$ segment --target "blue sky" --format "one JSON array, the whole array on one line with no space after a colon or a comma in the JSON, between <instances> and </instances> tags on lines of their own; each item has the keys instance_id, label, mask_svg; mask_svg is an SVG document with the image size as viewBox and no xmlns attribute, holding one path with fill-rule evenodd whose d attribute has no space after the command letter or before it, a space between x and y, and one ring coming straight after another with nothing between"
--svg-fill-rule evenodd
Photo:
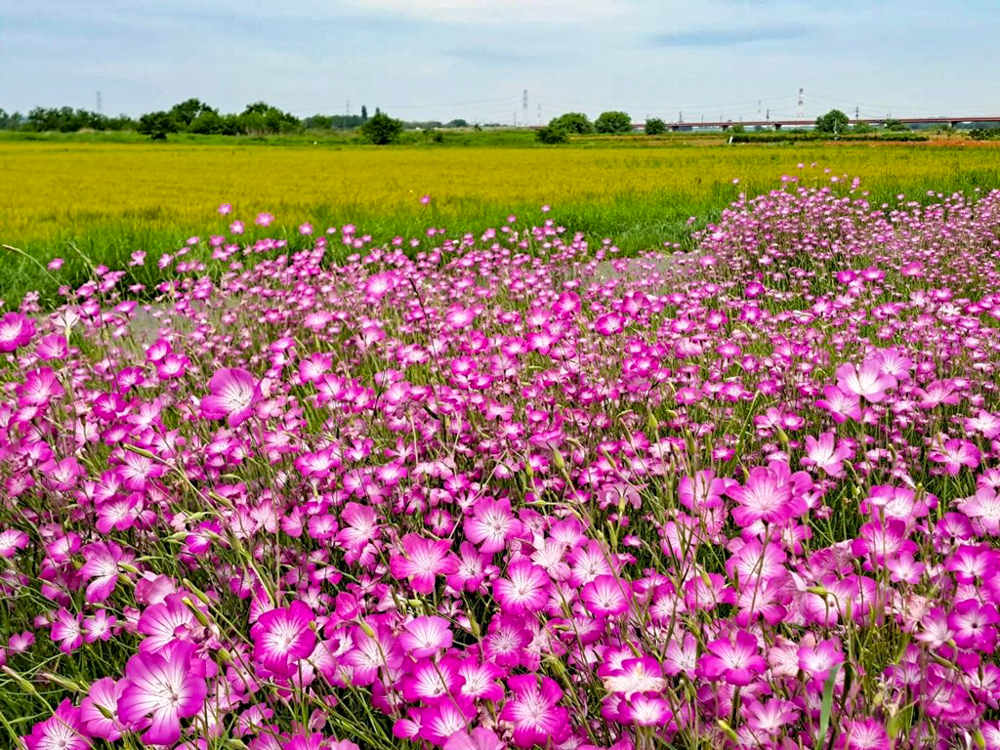
<instances>
[{"instance_id":1,"label":"blue sky","mask_svg":"<svg viewBox=\"0 0 1000 750\"><path fill-rule=\"evenodd\" d=\"M225 111L237 111L250 101L264 100L303 116L319 112L331 114L377 106L403 119L464 119L506 122L522 117L522 89L528 89L530 122L570 110L596 114L605 109L625 109L636 119L659 117L754 119L769 108L773 117L795 116L797 88L805 87L805 112L810 118L835 106L869 115L1000 114L1000 44L1000 4L993 0L606 0L267 0L5 0L0 6L0 106L8 111L64 105L94 109L96 91L102 92L104 113L141 113L196 96Z\"/></svg>"}]
</instances>

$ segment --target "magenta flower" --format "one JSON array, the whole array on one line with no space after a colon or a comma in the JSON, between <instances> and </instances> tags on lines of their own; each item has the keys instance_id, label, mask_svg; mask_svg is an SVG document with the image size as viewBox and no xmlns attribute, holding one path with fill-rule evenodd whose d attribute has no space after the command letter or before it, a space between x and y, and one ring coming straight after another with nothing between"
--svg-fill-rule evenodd
<instances>
[{"instance_id":1,"label":"magenta flower","mask_svg":"<svg viewBox=\"0 0 1000 750\"><path fill-rule=\"evenodd\" d=\"M628 608L632 592L630 586L624 581L612 575L602 575L584 586L580 594L581 599L592 614L600 616L616 616L625 612Z\"/></svg>"},{"instance_id":2,"label":"magenta flower","mask_svg":"<svg viewBox=\"0 0 1000 750\"><path fill-rule=\"evenodd\" d=\"M237 427L253 415L254 407L262 398L260 383L250 372L241 369L225 368L216 372L208 383L212 394L202 399L200 404L202 415L208 419L226 419L230 427Z\"/></svg>"},{"instance_id":3,"label":"magenta flower","mask_svg":"<svg viewBox=\"0 0 1000 750\"><path fill-rule=\"evenodd\" d=\"M73 706L69 699L64 699L50 718L34 725L31 734L23 738L27 750L87 750L92 747L90 740L84 726L80 710Z\"/></svg>"},{"instance_id":4,"label":"magenta flower","mask_svg":"<svg viewBox=\"0 0 1000 750\"><path fill-rule=\"evenodd\" d=\"M436 577L440 575L450 575L458 571L458 562L451 550L451 543L446 540L430 540L415 534L407 534L402 538L403 554L393 553L390 558L390 572L397 580L408 579L414 591L420 594L429 594L434 590Z\"/></svg>"},{"instance_id":5,"label":"magenta flower","mask_svg":"<svg viewBox=\"0 0 1000 750\"><path fill-rule=\"evenodd\" d=\"M949 439L936 449L931 451L927 456L934 462L943 464L946 473L953 476L958 474L963 467L975 468L979 465L982 453L971 441L960 439Z\"/></svg>"},{"instance_id":6,"label":"magenta flower","mask_svg":"<svg viewBox=\"0 0 1000 750\"><path fill-rule=\"evenodd\" d=\"M512 514L510 501L506 499L482 499L475 504L472 515L466 517L464 528L465 534L468 539L479 546L480 552L493 553L501 551L505 546L508 539L519 534L523 526Z\"/></svg>"},{"instance_id":7,"label":"magenta flower","mask_svg":"<svg viewBox=\"0 0 1000 750\"><path fill-rule=\"evenodd\" d=\"M878 362L871 360L865 360L860 369L851 363L844 363L836 369L837 386L843 393L851 393L873 403L881 402L885 396L885 391L897 385L897 380L890 375L884 373Z\"/></svg>"},{"instance_id":8,"label":"magenta flower","mask_svg":"<svg viewBox=\"0 0 1000 750\"><path fill-rule=\"evenodd\" d=\"M867 718L845 722L844 735L848 750L888 750L892 745L884 725L880 722L871 718Z\"/></svg>"},{"instance_id":9,"label":"magenta flower","mask_svg":"<svg viewBox=\"0 0 1000 750\"><path fill-rule=\"evenodd\" d=\"M555 681L547 677L541 677L541 683L535 675L519 675L508 680L508 684L515 697L504 705L499 718L512 723L514 728L514 743L521 748L528 748L538 745L544 746L563 740L568 733L569 727L569 718L567 710L558 706L563 693Z\"/></svg>"},{"instance_id":10,"label":"magenta flower","mask_svg":"<svg viewBox=\"0 0 1000 750\"><path fill-rule=\"evenodd\" d=\"M426 616L416 618L405 625L404 631L399 638L399 645L412 656L417 659L433 656L439 652L450 647L453 641L453 635L450 629L448 621L443 618L434 616Z\"/></svg>"},{"instance_id":11,"label":"magenta flower","mask_svg":"<svg viewBox=\"0 0 1000 750\"><path fill-rule=\"evenodd\" d=\"M508 565L505 578L496 579L493 584L493 594L505 614L515 615L537 611L543 607L548 599L551 580L544 570L525 558L521 558Z\"/></svg>"},{"instance_id":12,"label":"magenta flower","mask_svg":"<svg viewBox=\"0 0 1000 750\"><path fill-rule=\"evenodd\" d=\"M19 550L26 548L29 542L29 537L24 532L17 529L6 529L0 533L0 557L5 558L12 558L17 554Z\"/></svg>"},{"instance_id":13,"label":"magenta flower","mask_svg":"<svg viewBox=\"0 0 1000 750\"><path fill-rule=\"evenodd\" d=\"M92 737L101 738L113 743L122 736L122 727L116 717L118 703L123 691L123 682L117 682L111 678L102 678L91 685L88 696L82 700L80 708L80 716L86 726L87 733Z\"/></svg>"},{"instance_id":14,"label":"magenta flower","mask_svg":"<svg viewBox=\"0 0 1000 750\"><path fill-rule=\"evenodd\" d=\"M823 471L829 476L839 478L844 476L843 462L853 456L854 452L852 448L843 441L837 441L835 433L829 431L820 435L818 440L810 435L805 437L807 456L800 461L804 465L812 465Z\"/></svg>"},{"instance_id":15,"label":"magenta flower","mask_svg":"<svg viewBox=\"0 0 1000 750\"><path fill-rule=\"evenodd\" d=\"M159 654L136 654L128 662L117 709L119 722L130 727L148 726L142 736L144 743L170 745L177 742L181 735L181 720L195 716L202 710L207 691L205 679L192 670L193 644L181 642Z\"/></svg>"},{"instance_id":16,"label":"magenta flower","mask_svg":"<svg viewBox=\"0 0 1000 750\"><path fill-rule=\"evenodd\" d=\"M312 610L304 602L295 601L289 607L270 610L261 615L254 627L254 658L269 671L277 675L286 676L293 673L299 661L310 656L315 648L317 639L315 631L311 628L314 618Z\"/></svg>"},{"instance_id":17,"label":"magenta flower","mask_svg":"<svg viewBox=\"0 0 1000 750\"><path fill-rule=\"evenodd\" d=\"M853 393L847 392L836 386L829 385L823 389L824 398L816 401L817 406L828 411L835 422L839 424L851 419L859 421L863 418L859 397Z\"/></svg>"},{"instance_id":18,"label":"magenta flower","mask_svg":"<svg viewBox=\"0 0 1000 750\"><path fill-rule=\"evenodd\" d=\"M731 511L734 519L740 526L747 526L757 521L768 523L780 523L806 513L809 508L803 495L812 487L812 481L805 472L791 473L787 463L774 461L767 467L756 467L751 470L744 485L734 485L727 488L726 493L739 505Z\"/></svg>"},{"instance_id":19,"label":"magenta flower","mask_svg":"<svg viewBox=\"0 0 1000 750\"><path fill-rule=\"evenodd\" d=\"M492 730L484 727L477 727L470 732L463 731L453 734L444 745L444 750L505 750L506 746Z\"/></svg>"},{"instance_id":20,"label":"magenta flower","mask_svg":"<svg viewBox=\"0 0 1000 750\"><path fill-rule=\"evenodd\" d=\"M1000 496L993 487L980 487L974 496L965 500L961 504L962 510L969 518L976 519L986 533L993 536L1000 536ZM3 535L0 535L0 555L2 555L2 539Z\"/></svg>"},{"instance_id":21,"label":"magenta flower","mask_svg":"<svg viewBox=\"0 0 1000 750\"><path fill-rule=\"evenodd\" d=\"M705 678L713 681L722 680L734 686L747 686L762 672L767 668L767 663L759 654L757 638L747 632L740 629L732 640L724 638L713 641L708 644L706 652L699 661L699 669Z\"/></svg>"},{"instance_id":22,"label":"magenta flower","mask_svg":"<svg viewBox=\"0 0 1000 750\"><path fill-rule=\"evenodd\" d=\"M87 546L82 551L85 562L79 573L86 580L90 581L87 586L86 593L89 601L96 602L102 602L108 599L116 588L120 571L119 564L123 556L122 549L115 543L98 542Z\"/></svg>"},{"instance_id":23,"label":"magenta flower","mask_svg":"<svg viewBox=\"0 0 1000 750\"><path fill-rule=\"evenodd\" d=\"M80 647L83 641L82 624L82 614L73 615L63 607L56 614L51 626L51 636L52 640L59 643L60 650L67 654Z\"/></svg>"},{"instance_id":24,"label":"magenta flower","mask_svg":"<svg viewBox=\"0 0 1000 750\"><path fill-rule=\"evenodd\" d=\"M9 312L0 317L0 352L12 352L27 345L35 334L35 324L33 320L19 313Z\"/></svg>"},{"instance_id":25,"label":"magenta flower","mask_svg":"<svg viewBox=\"0 0 1000 750\"><path fill-rule=\"evenodd\" d=\"M811 677L814 682L823 683L827 680L832 669L838 665L844 663L844 656L837 641L832 640L824 640L813 646L801 646L798 651L798 661L799 667L803 672Z\"/></svg>"}]
</instances>

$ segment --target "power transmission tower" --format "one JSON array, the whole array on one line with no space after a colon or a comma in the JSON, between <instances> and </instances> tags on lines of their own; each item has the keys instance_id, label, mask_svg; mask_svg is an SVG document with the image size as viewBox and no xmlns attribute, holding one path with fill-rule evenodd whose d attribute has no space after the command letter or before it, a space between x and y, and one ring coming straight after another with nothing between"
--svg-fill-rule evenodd
<instances>
[{"instance_id":1,"label":"power transmission tower","mask_svg":"<svg viewBox=\"0 0 1000 750\"><path fill-rule=\"evenodd\" d=\"M800 87L798 91L798 119L804 119L805 115L804 106L804 88Z\"/></svg>"},{"instance_id":2,"label":"power transmission tower","mask_svg":"<svg viewBox=\"0 0 1000 750\"><path fill-rule=\"evenodd\" d=\"M98 114L102 113L102 101L101 92L97 90L96 95L96 111Z\"/></svg>"},{"instance_id":3,"label":"power transmission tower","mask_svg":"<svg viewBox=\"0 0 1000 750\"><path fill-rule=\"evenodd\" d=\"M528 123L528 90L524 88L522 98L522 125L527 127Z\"/></svg>"},{"instance_id":4,"label":"power transmission tower","mask_svg":"<svg viewBox=\"0 0 1000 750\"><path fill-rule=\"evenodd\" d=\"M542 123L542 108L540 103L538 103L537 108L537 124L540 126Z\"/></svg>"}]
</instances>

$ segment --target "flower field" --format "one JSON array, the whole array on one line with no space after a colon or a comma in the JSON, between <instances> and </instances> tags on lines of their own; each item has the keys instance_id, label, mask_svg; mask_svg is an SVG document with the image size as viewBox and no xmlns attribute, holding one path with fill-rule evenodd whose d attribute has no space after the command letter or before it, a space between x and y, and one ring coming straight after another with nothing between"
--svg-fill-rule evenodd
<instances>
[{"instance_id":1,"label":"flower field","mask_svg":"<svg viewBox=\"0 0 1000 750\"><path fill-rule=\"evenodd\" d=\"M294 242L271 230L309 218L222 208L227 230L161 258L156 301L134 302L129 276L150 261L139 251L119 266L99 265L49 313L32 296L0 318L4 394L0 403L0 738L31 750L158 747L190 750L599 749L1000 750L1000 548L1000 190L875 201L852 179L805 168L760 197L740 196L696 237L692 252L623 258L612 241L589 241L557 209L467 235L432 227L415 240L374 241L363 226L300 224Z\"/></svg>"},{"instance_id":2,"label":"flower field","mask_svg":"<svg viewBox=\"0 0 1000 750\"><path fill-rule=\"evenodd\" d=\"M0 242L19 248L44 263L58 256L66 261L59 280L79 287L90 273L81 253L97 263L128 270L131 283L155 284L163 278L154 265L144 269L128 265L132 251L142 250L155 261L161 253L171 253L190 236L218 233L225 225L213 220L210 208L229 200L243 216L271 210L278 218L269 236L295 240L297 223L308 221L319 227L353 222L382 242L395 236L420 237L427 225L476 234L501 224L509 213L539 221L538 205L553 203L566 225L597 238L610 237L628 253L687 239L689 218L711 219L740 192L731 183L735 176L750 196L769 190L778 174L795 171L797 163L836 163L838 171L865 176L866 188L881 202L902 193L919 199L929 190L944 191L1000 188L1000 167L995 149L972 145L881 145L695 146L672 144L635 147L635 139L623 139L622 145L603 143L562 148L457 148L292 146L29 142L0 141ZM5 273L0 278L0 296L10 307L32 289L55 298L58 285L24 258L0 252ZM435 199L427 211L416 199L429 192Z\"/></svg>"}]
</instances>

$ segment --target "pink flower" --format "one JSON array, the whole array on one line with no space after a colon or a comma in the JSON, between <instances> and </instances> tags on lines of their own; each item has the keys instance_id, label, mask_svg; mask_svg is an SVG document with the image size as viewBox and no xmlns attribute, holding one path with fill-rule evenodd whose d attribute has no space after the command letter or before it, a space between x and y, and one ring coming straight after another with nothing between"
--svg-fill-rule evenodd
<instances>
[{"instance_id":1,"label":"pink flower","mask_svg":"<svg viewBox=\"0 0 1000 750\"><path fill-rule=\"evenodd\" d=\"M417 659L433 656L439 652L450 647L453 641L453 637L448 621L443 618L435 616L425 616L417 618L404 625L404 631L399 638L399 645L412 656Z\"/></svg>"},{"instance_id":2,"label":"pink flower","mask_svg":"<svg viewBox=\"0 0 1000 750\"><path fill-rule=\"evenodd\" d=\"M798 651L798 661L800 669L818 683L824 683L834 667L844 662L844 657L837 642L833 640L824 640L813 646L801 646Z\"/></svg>"},{"instance_id":3,"label":"pink flower","mask_svg":"<svg viewBox=\"0 0 1000 750\"><path fill-rule=\"evenodd\" d=\"M203 398L200 405L202 414L207 419L226 419L230 427L237 427L253 415L254 407L262 398L260 383L251 373L242 369L224 368L216 372L208 383L212 395Z\"/></svg>"},{"instance_id":4,"label":"pink flower","mask_svg":"<svg viewBox=\"0 0 1000 750\"><path fill-rule=\"evenodd\" d=\"M846 739L847 750L889 750L892 744L882 723L871 718L857 720L846 721L843 735Z\"/></svg>"},{"instance_id":5,"label":"pink flower","mask_svg":"<svg viewBox=\"0 0 1000 750\"><path fill-rule=\"evenodd\" d=\"M624 330L625 322L624 318L616 313L609 313L599 317L595 323L595 328L602 336L611 336L620 333Z\"/></svg>"},{"instance_id":6,"label":"pink flower","mask_svg":"<svg viewBox=\"0 0 1000 750\"><path fill-rule=\"evenodd\" d=\"M479 546L480 551L486 553L500 552L505 546L508 539L521 533L522 525L512 514L510 501L506 499L482 499L475 504L472 515L466 517L464 528L465 534L468 539Z\"/></svg>"},{"instance_id":7,"label":"pink flower","mask_svg":"<svg viewBox=\"0 0 1000 750\"><path fill-rule=\"evenodd\" d=\"M402 538L403 554L394 552L390 558L390 572L397 580L408 579L415 593L428 594L434 590L436 576L454 574L458 569L458 562L451 550L451 543L447 540L429 540L417 534L407 534Z\"/></svg>"},{"instance_id":8,"label":"pink flower","mask_svg":"<svg viewBox=\"0 0 1000 750\"><path fill-rule=\"evenodd\" d=\"M232 211L232 205L229 203L221 203L217 210L220 215L229 215Z\"/></svg>"},{"instance_id":9,"label":"pink flower","mask_svg":"<svg viewBox=\"0 0 1000 750\"><path fill-rule=\"evenodd\" d=\"M81 646L83 640L82 631L82 614L73 615L64 608L57 612L51 627L51 636L52 640L60 643L60 650L68 654Z\"/></svg>"},{"instance_id":10,"label":"pink flower","mask_svg":"<svg viewBox=\"0 0 1000 750\"><path fill-rule=\"evenodd\" d=\"M845 393L852 393L873 403L877 403L883 400L886 390L897 386L897 380L893 377L884 373L877 361L867 359L858 370L853 363L845 363L836 369L837 387Z\"/></svg>"},{"instance_id":11,"label":"pink flower","mask_svg":"<svg viewBox=\"0 0 1000 750\"><path fill-rule=\"evenodd\" d=\"M965 515L978 521L984 531L993 536L1000 536L1000 497L992 487L980 487L974 496L963 501L960 506ZM0 535L0 555L2 555L2 541L3 535Z\"/></svg>"},{"instance_id":12,"label":"pink flower","mask_svg":"<svg viewBox=\"0 0 1000 750\"><path fill-rule=\"evenodd\" d=\"M822 470L829 476L839 478L844 475L843 461L852 457L854 453L853 449L843 441L838 442L835 435L831 430L820 435L819 440L810 435L805 437L806 443L807 456L800 461L804 465L813 465Z\"/></svg>"},{"instance_id":13,"label":"pink flower","mask_svg":"<svg viewBox=\"0 0 1000 750\"><path fill-rule=\"evenodd\" d=\"M832 419L838 424L843 423L849 418L859 422L862 418L862 413L859 397L852 393L848 393L836 386L827 386L823 388L824 398L816 401L816 405L830 412Z\"/></svg>"},{"instance_id":14,"label":"pink flower","mask_svg":"<svg viewBox=\"0 0 1000 750\"><path fill-rule=\"evenodd\" d=\"M493 584L493 594L503 612L512 615L516 615L536 611L544 606L548 599L551 581L543 569L533 564L529 559L521 558L508 565L506 577L495 580Z\"/></svg>"},{"instance_id":15,"label":"pink flower","mask_svg":"<svg viewBox=\"0 0 1000 750\"><path fill-rule=\"evenodd\" d=\"M547 677L541 677L541 685L534 674L514 676L507 681L516 698L507 702L500 713L500 720L512 722L514 726L514 743L521 748L528 748L538 745L544 746L562 741L569 732L569 716L567 710L557 705L563 694L555 681Z\"/></svg>"},{"instance_id":16,"label":"pink flower","mask_svg":"<svg viewBox=\"0 0 1000 750\"><path fill-rule=\"evenodd\" d=\"M118 702L118 718L126 726L142 726L147 718L152 720L142 737L144 743L172 745L181 738L181 719L193 717L202 710L207 691L205 679L192 670L193 644L181 642L159 654L137 654L131 657L126 667L126 676L122 683L121 696Z\"/></svg>"},{"instance_id":17,"label":"pink flower","mask_svg":"<svg viewBox=\"0 0 1000 750\"><path fill-rule=\"evenodd\" d=\"M739 630L732 640L725 638L710 642L707 647L707 652L703 654L699 662L700 671L706 679L714 681L721 679L734 686L747 686L762 672L767 668L767 662L759 655L757 639L747 631Z\"/></svg>"},{"instance_id":18,"label":"pink flower","mask_svg":"<svg viewBox=\"0 0 1000 750\"><path fill-rule=\"evenodd\" d=\"M69 699L64 699L50 718L42 722L35 724L30 735L23 737L27 750L88 750L92 746L85 730L79 709L73 706Z\"/></svg>"},{"instance_id":19,"label":"pink flower","mask_svg":"<svg viewBox=\"0 0 1000 750\"><path fill-rule=\"evenodd\" d=\"M6 529L0 533L0 557L5 558L13 558L19 550L26 548L29 542L29 537L24 532L17 529Z\"/></svg>"},{"instance_id":20,"label":"pink flower","mask_svg":"<svg viewBox=\"0 0 1000 750\"><path fill-rule=\"evenodd\" d=\"M33 320L19 313L9 312L0 317L0 352L12 352L27 345L35 334L35 324Z\"/></svg>"},{"instance_id":21,"label":"pink flower","mask_svg":"<svg viewBox=\"0 0 1000 750\"><path fill-rule=\"evenodd\" d=\"M277 675L286 676L294 672L297 663L311 655L316 645L316 634L311 627L314 617L312 610L304 602L295 601L289 607L270 610L261 615L254 627L254 658L269 671Z\"/></svg>"},{"instance_id":22,"label":"pink flower","mask_svg":"<svg viewBox=\"0 0 1000 750\"><path fill-rule=\"evenodd\" d=\"M419 200L419 202L423 205L428 205L431 201L431 197L432 196L424 194L426 195L421 196Z\"/></svg>"},{"instance_id":23,"label":"pink flower","mask_svg":"<svg viewBox=\"0 0 1000 750\"><path fill-rule=\"evenodd\" d=\"M90 736L104 739L113 742L122 737L122 728L116 718L118 702L123 690L123 683L107 677L98 680L92 684L88 696L80 703L81 719L85 722L87 732Z\"/></svg>"},{"instance_id":24,"label":"pink flower","mask_svg":"<svg viewBox=\"0 0 1000 750\"><path fill-rule=\"evenodd\" d=\"M60 270L64 263L64 259L60 258L53 258L47 265L47 269L50 271L56 271Z\"/></svg>"},{"instance_id":25,"label":"pink flower","mask_svg":"<svg viewBox=\"0 0 1000 750\"><path fill-rule=\"evenodd\" d=\"M453 734L444 745L444 750L505 750L506 746L492 730L484 727L476 727L471 733L464 731Z\"/></svg>"},{"instance_id":26,"label":"pink flower","mask_svg":"<svg viewBox=\"0 0 1000 750\"><path fill-rule=\"evenodd\" d=\"M631 587L624 581L612 575L602 575L585 585L580 594L581 599L592 614L600 616L616 616L625 612L628 608L631 596Z\"/></svg>"},{"instance_id":27,"label":"pink flower","mask_svg":"<svg viewBox=\"0 0 1000 750\"><path fill-rule=\"evenodd\" d=\"M117 584L120 571L118 564L123 555L121 548L115 543L98 542L87 546L82 550L85 562L79 574L86 580L90 580L86 590L88 600L94 602L102 602L108 599L113 592Z\"/></svg>"},{"instance_id":28,"label":"pink flower","mask_svg":"<svg viewBox=\"0 0 1000 750\"><path fill-rule=\"evenodd\" d=\"M255 223L260 226L265 227L269 226L274 220L274 216L267 212L258 213L255 219Z\"/></svg>"},{"instance_id":29,"label":"pink flower","mask_svg":"<svg viewBox=\"0 0 1000 750\"><path fill-rule=\"evenodd\" d=\"M937 449L931 451L928 455L931 461L944 464L944 469L946 473L953 476L959 474L963 466L975 469L979 464L982 453L972 442L961 439L949 439Z\"/></svg>"},{"instance_id":30,"label":"pink flower","mask_svg":"<svg viewBox=\"0 0 1000 750\"><path fill-rule=\"evenodd\" d=\"M757 521L768 523L781 523L791 518L801 516L807 512L808 506L803 496L812 486L812 481L805 472L791 473L787 463L772 460L768 467L756 467L750 471L745 485L732 485L725 492L739 505L731 511L736 524L747 526Z\"/></svg>"}]
</instances>

